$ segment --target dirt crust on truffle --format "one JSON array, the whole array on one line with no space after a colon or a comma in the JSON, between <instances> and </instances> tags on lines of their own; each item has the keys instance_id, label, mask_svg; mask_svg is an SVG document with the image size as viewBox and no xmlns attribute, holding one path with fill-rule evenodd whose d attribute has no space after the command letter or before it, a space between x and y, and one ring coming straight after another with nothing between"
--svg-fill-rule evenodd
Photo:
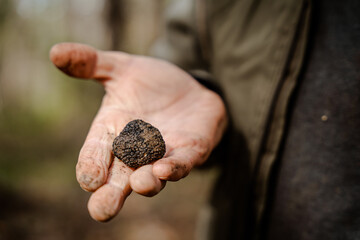
<instances>
[{"instance_id":1,"label":"dirt crust on truffle","mask_svg":"<svg viewBox=\"0 0 360 240\"><path fill-rule=\"evenodd\" d=\"M159 130L150 124L140 119L136 119L128 123L120 133L114 140L113 145L113 152L116 157L130 167L135 168L148 164L162 158L166 152L166 148L165 143L161 134Z\"/></svg>"}]
</instances>

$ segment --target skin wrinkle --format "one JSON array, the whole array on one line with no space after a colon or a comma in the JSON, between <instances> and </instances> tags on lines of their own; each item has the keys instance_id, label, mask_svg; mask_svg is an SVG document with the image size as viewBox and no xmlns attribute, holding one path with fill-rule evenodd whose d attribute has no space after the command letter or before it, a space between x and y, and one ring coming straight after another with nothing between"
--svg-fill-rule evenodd
<instances>
[{"instance_id":1,"label":"skin wrinkle","mask_svg":"<svg viewBox=\"0 0 360 240\"><path fill-rule=\"evenodd\" d=\"M206 138L205 138L200 135L199 138L199 139L203 138L204 139L209 139L205 141L208 141L209 149L210 147L212 148L216 145L215 142L210 141L210 139L216 139L217 142L220 137ZM194 128L192 128L186 131L182 131L184 135L187 131L191 134L188 135L193 135L194 133ZM203 126L199 126L199 129L203 129L205 127ZM216 135L215 131L210 135ZM190 111L189 114L192 114ZM186 125L185 123L184 128ZM224 124L225 126L227 125L225 124ZM174 117L176 117L175 115ZM181 117L180 115L179 117ZM189 124L191 124L190 122ZM210 126L209 128L211 128ZM179 132L178 130L177 132Z\"/></svg>"},{"instance_id":2,"label":"skin wrinkle","mask_svg":"<svg viewBox=\"0 0 360 240\"><path fill-rule=\"evenodd\" d=\"M97 144L94 144L95 148L85 144L81 151L79 156L79 160L76 169L77 169L78 181L82 188L86 188L86 190L93 191L100 186L106 181L107 172L108 172L106 164L111 162L110 156L109 152L98 147ZM105 159L105 161L99 160L100 159Z\"/></svg>"},{"instance_id":3,"label":"skin wrinkle","mask_svg":"<svg viewBox=\"0 0 360 240\"><path fill-rule=\"evenodd\" d=\"M193 166L195 166L199 165L205 161L207 156L210 154L210 145L209 140L204 140L204 138L200 137L197 139L193 138L191 142L189 144L185 143L181 144L178 143L177 146L177 150L182 149L180 148L189 149L188 151L193 151L194 153L194 155L198 155L198 157L194 157L194 159L200 159L202 160L198 162L189 160L192 162L189 163ZM167 156L170 157L174 155L174 154L175 153L172 154Z\"/></svg>"},{"instance_id":4,"label":"skin wrinkle","mask_svg":"<svg viewBox=\"0 0 360 240\"><path fill-rule=\"evenodd\" d=\"M110 138L108 140L109 147L111 152L112 147L112 143L115 137L126 124L126 122L128 122L133 119L131 118L123 115L109 109L109 107L104 107L98 115L104 115L102 116L96 116L96 119L94 120L92 128L94 127L94 125L98 127L102 127L104 132L111 132L114 136ZM115 123L112 121L110 122L106 119L108 119L113 116L114 120L115 119L119 118L116 116L121 116L123 117L122 121L116 121ZM112 123L105 126L104 122L109 123L107 122Z\"/></svg>"},{"instance_id":5,"label":"skin wrinkle","mask_svg":"<svg viewBox=\"0 0 360 240\"><path fill-rule=\"evenodd\" d=\"M110 181L106 184L108 184L114 187L119 189L124 193L126 189L126 185L128 184L121 184L116 182Z\"/></svg>"},{"instance_id":6,"label":"skin wrinkle","mask_svg":"<svg viewBox=\"0 0 360 240\"><path fill-rule=\"evenodd\" d=\"M118 89L118 84L123 81L121 80L123 75L126 75L129 70L131 67L133 60L132 58L126 57L126 61L123 61L124 56L120 58L116 56L113 57L114 61L110 63L107 64L112 66L111 67L107 66L112 70L109 72L106 71L105 77L106 75L105 82L102 77L101 82L103 85L106 93L105 98L108 93L109 93L113 91L113 89ZM121 62L121 64L113 65L113 62ZM110 81L114 79L120 79L120 81ZM97 78L97 74L95 74L94 77ZM111 57L112 55L113 54L109 53L108 53ZM101 53L103 53L107 54L107 53L102 51ZM122 53L123 55L127 55L126 53ZM102 66L106 64L101 64ZM96 71L96 73L98 72L100 71Z\"/></svg>"},{"instance_id":7,"label":"skin wrinkle","mask_svg":"<svg viewBox=\"0 0 360 240\"><path fill-rule=\"evenodd\" d=\"M128 103L127 98L121 95L120 96L115 92L113 92L117 89L114 89L114 91L107 91L107 92L105 97L107 102L116 102L120 104L112 104L112 106L108 106L109 108L123 112L128 114L141 115L145 115L150 113L152 114L156 114L156 112L161 112L165 109L168 109L174 105L179 101L179 99L183 98L185 94L185 91L183 94L179 95L166 105L162 105L161 107L153 108L146 110L140 106L143 106L139 100L136 104L133 104L136 106L129 106ZM142 96L134 92L131 94L137 96L135 95ZM126 106L128 107L124 108L118 107L122 105ZM145 85L141 82L137 82L141 85ZM140 99L138 96L136 99ZM109 101L107 98L110 98Z\"/></svg>"},{"instance_id":8,"label":"skin wrinkle","mask_svg":"<svg viewBox=\"0 0 360 240\"><path fill-rule=\"evenodd\" d=\"M136 171L130 176L130 184L131 186L136 192L141 191L143 195L148 196L152 196L159 192L165 185L165 182L160 180L153 175L151 171L152 167L152 165L147 165L140 168Z\"/></svg>"},{"instance_id":9,"label":"skin wrinkle","mask_svg":"<svg viewBox=\"0 0 360 240\"><path fill-rule=\"evenodd\" d=\"M90 144L86 142L80 152L79 157L79 162L81 161L86 162L90 159L94 162L108 163L111 161L105 161L109 159L110 159L110 155L111 147L112 146L107 143L105 143L105 147L103 148L101 147L101 143L97 141L96 140L94 144ZM107 165L103 165L104 168Z\"/></svg>"},{"instance_id":10,"label":"skin wrinkle","mask_svg":"<svg viewBox=\"0 0 360 240\"><path fill-rule=\"evenodd\" d=\"M182 94L180 95L167 105L162 106L161 108L153 109L146 111L143 110L134 112L133 110L128 110L131 109L139 109L143 105L138 103L136 108L134 107L128 108L130 109L119 108L119 110L123 111L130 114L146 114L151 112L152 114L158 111L160 111L167 108L175 103L185 95L188 91L184 90L182 90ZM118 98L123 96L118 94L117 93L116 91L125 86L117 86L120 84L124 85L124 81L117 81L114 86L111 87L107 86L106 89L107 94L105 95L111 94L110 97L115 95L119 97L113 97L113 99L118 99L116 100L120 103L124 103L129 102ZM155 88L151 88L151 85L145 83L147 83L146 81L136 80L137 78L136 77L132 79L131 74L128 75L130 75L129 80L125 82L131 85L133 89L135 89L134 85L132 84L137 83L143 86L148 89L152 90ZM129 63L127 69L126 67L126 71L130 71L132 69L131 65L133 65L134 60L132 60L130 65ZM138 57L139 61L143 61L143 57ZM190 86L187 88L191 89L194 88ZM116 104L117 107L122 104ZM200 84L199 87L203 87ZM141 89L141 86L137 87ZM135 99L140 99L139 97ZM125 75L124 72L123 75ZM136 96L135 92L134 93Z\"/></svg>"},{"instance_id":11,"label":"skin wrinkle","mask_svg":"<svg viewBox=\"0 0 360 240\"><path fill-rule=\"evenodd\" d=\"M96 146L100 145L104 145L104 148L109 148L109 145L111 149L111 144L109 143L109 139L108 135L104 135L106 136L102 136L104 137L100 139L98 138L94 138L94 137L87 140L87 144L93 143ZM108 132L107 134L109 134Z\"/></svg>"},{"instance_id":12,"label":"skin wrinkle","mask_svg":"<svg viewBox=\"0 0 360 240\"><path fill-rule=\"evenodd\" d=\"M175 157L163 158L165 159L160 160L156 163L154 163L158 166L162 166L163 172L166 172L166 174L161 174L161 176L158 176L160 179L172 181L177 181L186 176L190 173L191 169L195 166L197 152L190 149L185 148L185 154L187 151L187 156L182 158L183 159L179 159L175 158L180 154L178 152L182 150L183 151L184 149L177 149L177 153L174 153ZM188 163L183 163L184 159Z\"/></svg>"},{"instance_id":13,"label":"skin wrinkle","mask_svg":"<svg viewBox=\"0 0 360 240\"><path fill-rule=\"evenodd\" d=\"M129 70L131 69L134 62L134 59L129 56L129 54L122 52L121 51L121 56L120 58L117 52L117 54L102 51L102 53L109 54L107 55L113 56L114 61L113 61L108 65L111 65L111 69L113 69L114 76L113 80L116 76L116 78L120 78L125 75L128 74ZM119 63L115 65L112 63L116 62ZM109 84L111 84L110 81Z\"/></svg>"},{"instance_id":14,"label":"skin wrinkle","mask_svg":"<svg viewBox=\"0 0 360 240\"><path fill-rule=\"evenodd\" d=\"M101 185L106 181L106 177L108 172L108 167L112 161L111 144L108 134L105 134L101 139L97 138L93 138L87 139L86 144L85 143L83 149L81 152L79 158L80 164L83 160L85 162L92 158L92 162L97 162L102 165L96 167L102 169L102 175L98 170L97 172L98 174L89 173L85 170L83 170L80 166L78 172L85 171L84 175L93 175L94 179L101 178L101 180L94 181L93 187L91 189L95 188L100 185ZM90 183L85 182L86 185L89 189ZM84 181L84 178L80 178L79 181L82 182Z\"/></svg>"},{"instance_id":15,"label":"skin wrinkle","mask_svg":"<svg viewBox=\"0 0 360 240\"><path fill-rule=\"evenodd\" d=\"M102 56L102 54L106 54L106 52L100 51L96 51L96 55L97 57L96 62L96 66L100 66L102 67L98 67L96 71L95 70L92 77L98 79L104 86L108 80L111 80L114 76L115 66L111 64L104 63L104 59L98 56ZM113 58L114 61L118 59L114 57L111 56L113 55L108 55L108 57Z\"/></svg>"}]
</instances>

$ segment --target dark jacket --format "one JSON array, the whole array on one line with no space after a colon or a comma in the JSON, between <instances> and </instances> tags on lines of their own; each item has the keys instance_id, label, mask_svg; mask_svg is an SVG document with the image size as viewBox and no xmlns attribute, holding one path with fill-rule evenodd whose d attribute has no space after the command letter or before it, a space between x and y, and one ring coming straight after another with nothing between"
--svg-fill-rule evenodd
<instances>
[{"instance_id":1,"label":"dark jacket","mask_svg":"<svg viewBox=\"0 0 360 240\"><path fill-rule=\"evenodd\" d=\"M213 86L205 81L213 81L221 90L222 97L227 105L231 123L227 133L219 147L214 154L222 169L214 191L213 198L207 209L208 228L202 232L203 239L256 239L265 238L270 226L269 221L276 221L271 217L271 211L283 207L277 203L277 208L273 207L275 201L272 196L277 194L274 186L283 154L286 132L292 126L288 126L293 105L291 99L295 98L294 91L302 77L301 72L304 63L310 23L311 3L305 0L225 0L221 1L211 0L178 0L169 8L165 33L156 44L153 50L153 55L174 62L201 80L206 85ZM318 120L323 121L327 116L319 113ZM317 239L313 237L305 238L287 238L282 239ZM283 181L296 181L290 177ZM284 188L291 187L289 183Z\"/></svg>"}]
</instances>

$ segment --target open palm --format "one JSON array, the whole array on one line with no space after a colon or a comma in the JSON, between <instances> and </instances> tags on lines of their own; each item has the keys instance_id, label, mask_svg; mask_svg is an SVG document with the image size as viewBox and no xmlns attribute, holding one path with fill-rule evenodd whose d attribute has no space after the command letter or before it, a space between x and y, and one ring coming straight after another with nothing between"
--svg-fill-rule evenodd
<instances>
[{"instance_id":1,"label":"open palm","mask_svg":"<svg viewBox=\"0 0 360 240\"><path fill-rule=\"evenodd\" d=\"M101 221L107 220L115 216L132 190L146 196L152 196L158 193L164 186L167 180L176 181L186 176L194 166L202 164L207 158L222 136L226 123L226 117L225 108L222 101L218 95L200 85L189 75L180 69L167 62L151 58L131 55L119 52L102 52L85 45L70 43L63 43L54 46L50 53L51 59L56 66L69 75L81 78L94 78L104 85L106 93L98 113L93 122L88 135L80 152L77 168L77 178L82 188L88 191L94 191L88 203L89 212L94 219ZM113 156L111 147L114 139L130 120L141 119L152 124L159 129L163 136L166 144L166 153L164 157L152 164L143 166L135 170L128 167Z\"/></svg>"}]
</instances>

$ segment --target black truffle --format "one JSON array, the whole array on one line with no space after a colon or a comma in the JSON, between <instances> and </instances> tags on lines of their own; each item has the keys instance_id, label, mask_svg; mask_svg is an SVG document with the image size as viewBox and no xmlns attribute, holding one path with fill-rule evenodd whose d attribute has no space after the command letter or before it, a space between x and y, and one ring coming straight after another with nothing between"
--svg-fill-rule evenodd
<instances>
[{"instance_id":1,"label":"black truffle","mask_svg":"<svg viewBox=\"0 0 360 240\"><path fill-rule=\"evenodd\" d=\"M161 134L159 130L150 124L143 121L139 119L136 119L128 123L120 133L114 140L113 145L113 152L116 157L122 161L128 166L133 168L137 168L144 165L148 164L161 158L164 156L166 150L165 143Z\"/></svg>"}]
</instances>

